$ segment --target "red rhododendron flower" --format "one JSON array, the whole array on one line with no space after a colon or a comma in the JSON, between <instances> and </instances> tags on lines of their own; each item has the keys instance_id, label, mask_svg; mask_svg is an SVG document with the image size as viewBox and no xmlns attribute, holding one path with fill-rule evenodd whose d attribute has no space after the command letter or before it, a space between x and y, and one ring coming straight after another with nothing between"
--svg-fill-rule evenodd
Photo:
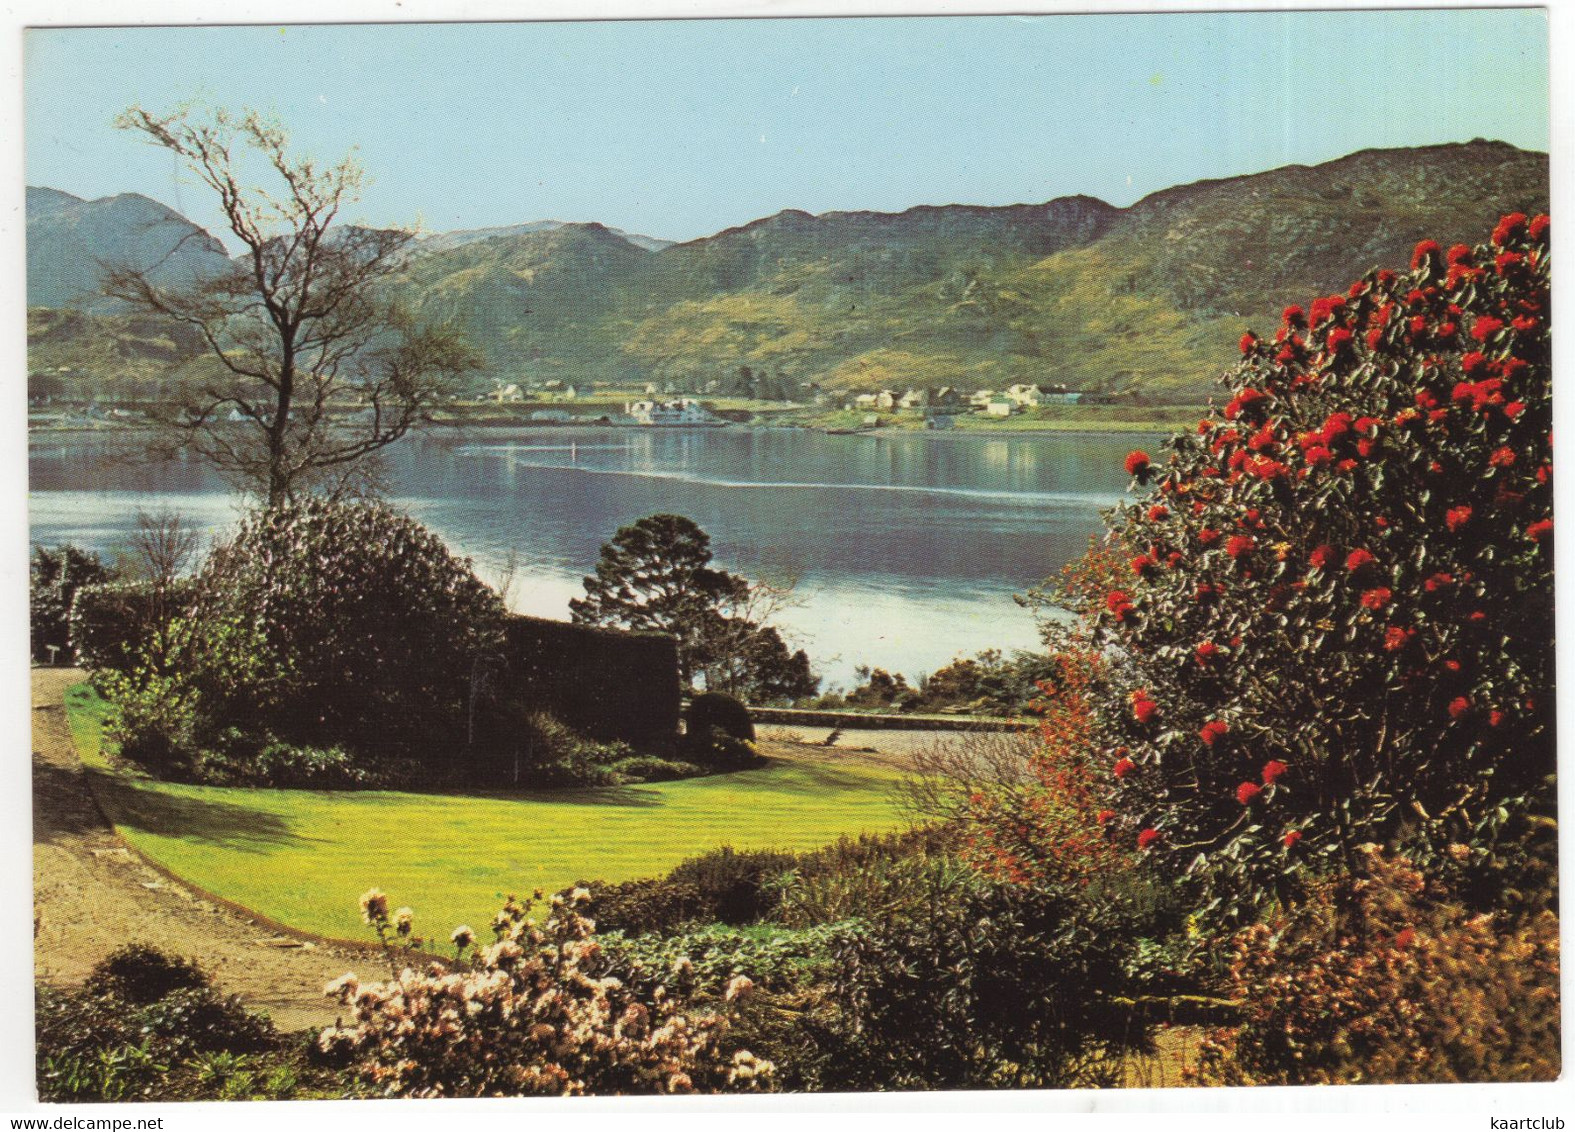
<instances>
[{"instance_id":1,"label":"red rhododendron flower","mask_svg":"<svg viewBox=\"0 0 1575 1132\"><path fill-rule=\"evenodd\" d=\"M1454 584L1455 579L1450 573L1441 572L1431 575L1423 584L1427 592L1435 592L1441 588Z\"/></svg>"},{"instance_id":2,"label":"red rhododendron flower","mask_svg":"<svg viewBox=\"0 0 1575 1132\"><path fill-rule=\"evenodd\" d=\"M1389 604L1392 598L1392 592L1389 588L1379 587L1362 592L1360 603L1366 608L1376 611L1381 610Z\"/></svg>"},{"instance_id":3,"label":"red rhododendron flower","mask_svg":"<svg viewBox=\"0 0 1575 1132\"><path fill-rule=\"evenodd\" d=\"M1241 805L1249 805L1262 791L1262 787L1252 782L1242 782L1236 789L1236 798Z\"/></svg>"},{"instance_id":4,"label":"red rhododendron flower","mask_svg":"<svg viewBox=\"0 0 1575 1132\"><path fill-rule=\"evenodd\" d=\"M1518 253L1510 252L1504 252L1495 257L1495 269L1501 276L1523 263L1525 257Z\"/></svg>"},{"instance_id":5,"label":"red rhododendron flower","mask_svg":"<svg viewBox=\"0 0 1575 1132\"><path fill-rule=\"evenodd\" d=\"M1197 648L1195 652L1197 663L1202 666L1207 666L1217 657L1220 651L1217 645L1210 641L1204 641Z\"/></svg>"},{"instance_id":6,"label":"red rhododendron flower","mask_svg":"<svg viewBox=\"0 0 1575 1132\"><path fill-rule=\"evenodd\" d=\"M1147 555L1140 555L1133 558L1130 563L1131 570L1136 575L1142 576L1157 566L1156 560Z\"/></svg>"},{"instance_id":7,"label":"red rhododendron flower","mask_svg":"<svg viewBox=\"0 0 1575 1132\"><path fill-rule=\"evenodd\" d=\"M1302 831L1292 829L1283 836L1282 843L1285 849L1292 849L1303 837Z\"/></svg>"},{"instance_id":8,"label":"red rhododendron flower","mask_svg":"<svg viewBox=\"0 0 1575 1132\"><path fill-rule=\"evenodd\" d=\"M1446 514L1446 524L1450 532L1456 532L1472 518L1472 507L1468 505L1462 505L1450 509Z\"/></svg>"},{"instance_id":9,"label":"red rhododendron flower","mask_svg":"<svg viewBox=\"0 0 1575 1132\"><path fill-rule=\"evenodd\" d=\"M1158 714L1157 704L1150 700L1140 700L1133 704L1134 715L1138 722L1146 724L1152 721Z\"/></svg>"},{"instance_id":10,"label":"red rhododendron flower","mask_svg":"<svg viewBox=\"0 0 1575 1132\"><path fill-rule=\"evenodd\" d=\"M1377 446L1377 441L1372 438L1366 438L1364 437L1357 442L1357 449L1359 456L1365 459L1370 457Z\"/></svg>"},{"instance_id":11,"label":"red rhododendron flower","mask_svg":"<svg viewBox=\"0 0 1575 1132\"><path fill-rule=\"evenodd\" d=\"M1526 214L1522 212L1513 212L1503 216L1494 229L1491 237L1493 244L1501 246L1507 242L1514 236L1526 225L1527 219Z\"/></svg>"},{"instance_id":12,"label":"red rhododendron flower","mask_svg":"<svg viewBox=\"0 0 1575 1132\"><path fill-rule=\"evenodd\" d=\"M1526 534L1533 542L1540 542L1553 532L1553 519L1544 519L1531 524L1527 529Z\"/></svg>"},{"instance_id":13,"label":"red rhododendron flower","mask_svg":"<svg viewBox=\"0 0 1575 1132\"><path fill-rule=\"evenodd\" d=\"M1211 545L1218 540L1220 536L1220 532L1211 528L1203 528L1198 533L1198 539L1201 544L1205 546Z\"/></svg>"},{"instance_id":14,"label":"red rhododendron flower","mask_svg":"<svg viewBox=\"0 0 1575 1132\"><path fill-rule=\"evenodd\" d=\"M1134 769L1136 764L1129 758L1123 757L1116 762L1112 768L1113 775L1118 779L1122 779L1130 772Z\"/></svg>"},{"instance_id":15,"label":"red rhododendron flower","mask_svg":"<svg viewBox=\"0 0 1575 1132\"><path fill-rule=\"evenodd\" d=\"M1150 458L1147 453L1140 450L1134 450L1125 459L1125 469L1130 476L1142 476L1150 469Z\"/></svg>"},{"instance_id":16,"label":"red rhododendron flower","mask_svg":"<svg viewBox=\"0 0 1575 1132\"><path fill-rule=\"evenodd\" d=\"M1395 947L1402 950L1408 947L1414 941L1415 935L1414 929L1408 927L1398 932L1395 938Z\"/></svg>"},{"instance_id":17,"label":"red rhododendron flower","mask_svg":"<svg viewBox=\"0 0 1575 1132\"><path fill-rule=\"evenodd\" d=\"M1346 569L1353 573L1373 564L1375 560L1374 556L1368 551L1364 549L1356 549L1349 554L1346 560Z\"/></svg>"},{"instance_id":18,"label":"red rhododendron flower","mask_svg":"<svg viewBox=\"0 0 1575 1132\"><path fill-rule=\"evenodd\" d=\"M1288 327L1299 327L1305 320L1305 310L1299 305L1292 304L1285 307L1282 312L1282 323Z\"/></svg>"},{"instance_id":19,"label":"red rhododendron flower","mask_svg":"<svg viewBox=\"0 0 1575 1132\"><path fill-rule=\"evenodd\" d=\"M1262 780L1265 786L1271 785L1289 769L1286 763L1279 760L1271 760L1264 765L1262 772Z\"/></svg>"},{"instance_id":20,"label":"red rhododendron flower","mask_svg":"<svg viewBox=\"0 0 1575 1132\"><path fill-rule=\"evenodd\" d=\"M1108 611L1115 612L1125 607L1130 607L1132 603L1129 595L1121 590L1108 592L1106 601Z\"/></svg>"},{"instance_id":21,"label":"red rhododendron flower","mask_svg":"<svg viewBox=\"0 0 1575 1132\"><path fill-rule=\"evenodd\" d=\"M1107 809L1102 809L1096 813L1096 821L1101 825L1106 824L1115 817L1114 811Z\"/></svg>"},{"instance_id":22,"label":"red rhododendron flower","mask_svg":"<svg viewBox=\"0 0 1575 1132\"><path fill-rule=\"evenodd\" d=\"M1392 626L1386 630L1384 648L1388 651L1398 651L1404 648L1412 636L1412 631L1400 627Z\"/></svg>"},{"instance_id":23,"label":"red rhododendron flower","mask_svg":"<svg viewBox=\"0 0 1575 1132\"><path fill-rule=\"evenodd\" d=\"M1458 720L1471 710L1471 702L1465 696L1456 696L1449 704L1447 710L1451 718Z\"/></svg>"},{"instance_id":24,"label":"red rhododendron flower","mask_svg":"<svg viewBox=\"0 0 1575 1132\"><path fill-rule=\"evenodd\" d=\"M1538 324L1535 318L1527 315L1518 316L1512 320L1511 325L1514 330L1521 333L1526 333L1536 329Z\"/></svg>"},{"instance_id":25,"label":"red rhododendron flower","mask_svg":"<svg viewBox=\"0 0 1575 1132\"><path fill-rule=\"evenodd\" d=\"M1462 369L1468 375L1472 374L1486 362L1486 356L1479 351L1471 351L1463 356L1461 360Z\"/></svg>"},{"instance_id":26,"label":"red rhododendron flower","mask_svg":"<svg viewBox=\"0 0 1575 1132\"><path fill-rule=\"evenodd\" d=\"M1432 392L1426 389L1421 389L1414 396L1415 403L1419 408L1428 410L1432 409L1438 405L1438 401Z\"/></svg>"},{"instance_id":27,"label":"red rhododendron flower","mask_svg":"<svg viewBox=\"0 0 1575 1132\"><path fill-rule=\"evenodd\" d=\"M1506 714L1502 710L1494 709L1489 714L1488 721L1490 726L1497 727L1501 725L1506 718Z\"/></svg>"},{"instance_id":28,"label":"red rhododendron flower","mask_svg":"<svg viewBox=\"0 0 1575 1132\"><path fill-rule=\"evenodd\" d=\"M1320 545L1309 555L1309 562L1314 568L1322 570L1331 562L1337 553L1332 546L1326 545Z\"/></svg>"},{"instance_id":29,"label":"red rhododendron flower","mask_svg":"<svg viewBox=\"0 0 1575 1132\"><path fill-rule=\"evenodd\" d=\"M1528 229L1528 233L1531 239L1540 241L1545 237L1550 225L1550 217L1546 214L1540 214L1531 220Z\"/></svg>"},{"instance_id":30,"label":"red rhododendron flower","mask_svg":"<svg viewBox=\"0 0 1575 1132\"><path fill-rule=\"evenodd\" d=\"M1202 727L1199 733L1201 741L1207 746L1212 747L1217 739L1229 733L1229 727L1227 723L1221 720L1211 720Z\"/></svg>"},{"instance_id":31,"label":"red rhododendron flower","mask_svg":"<svg viewBox=\"0 0 1575 1132\"><path fill-rule=\"evenodd\" d=\"M1483 342L1492 335L1502 329L1504 322L1500 319L1485 315L1477 318L1472 326L1471 335L1477 342Z\"/></svg>"},{"instance_id":32,"label":"red rhododendron flower","mask_svg":"<svg viewBox=\"0 0 1575 1132\"><path fill-rule=\"evenodd\" d=\"M1239 342L1240 351L1243 355L1250 354L1258 346L1258 338L1250 331L1243 334Z\"/></svg>"},{"instance_id":33,"label":"red rhododendron flower","mask_svg":"<svg viewBox=\"0 0 1575 1132\"><path fill-rule=\"evenodd\" d=\"M1516 401L1505 404L1502 409L1504 416L1512 421L1518 418L1524 411L1526 407L1523 402Z\"/></svg>"},{"instance_id":34,"label":"red rhododendron flower","mask_svg":"<svg viewBox=\"0 0 1575 1132\"><path fill-rule=\"evenodd\" d=\"M1451 266L1459 264L1469 259L1472 253L1471 247L1464 244L1456 244L1451 247L1446 254L1446 262Z\"/></svg>"},{"instance_id":35,"label":"red rhododendron flower","mask_svg":"<svg viewBox=\"0 0 1575 1132\"><path fill-rule=\"evenodd\" d=\"M1440 250L1440 246L1435 240L1425 239L1415 246L1411 263L1412 271L1420 268L1429 258L1437 255Z\"/></svg>"},{"instance_id":36,"label":"red rhododendron flower","mask_svg":"<svg viewBox=\"0 0 1575 1132\"><path fill-rule=\"evenodd\" d=\"M1327 336L1326 343L1328 352L1332 354L1338 353L1349 345L1353 337L1352 332L1344 327L1338 327L1331 330Z\"/></svg>"},{"instance_id":37,"label":"red rhododendron flower","mask_svg":"<svg viewBox=\"0 0 1575 1132\"><path fill-rule=\"evenodd\" d=\"M1233 559L1238 559L1243 555L1252 551L1255 547L1255 541L1251 535L1236 535L1228 539L1226 545L1226 552Z\"/></svg>"},{"instance_id":38,"label":"red rhododendron flower","mask_svg":"<svg viewBox=\"0 0 1575 1132\"><path fill-rule=\"evenodd\" d=\"M1147 519L1151 522L1158 522L1167 518L1169 513L1167 508L1162 505L1154 505L1147 511Z\"/></svg>"},{"instance_id":39,"label":"red rhododendron flower","mask_svg":"<svg viewBox=\"0 0 1575 1132\"><path fill-rule=\"evenodd\" d=\"M1492 453L1489 458L1489 465L1495 467L1506 467L1513 466L1516 461L1516 454L1513 449L1506 446L1501 446Z\"/></svg>"},{"instance_id":40,"label":"red rhododendron flower","mask_svg":"<svg viewBox=\"0 0 1575 1132\"><path fill-rule=\"evenodd\" d=\"M1161 839L1162 836L1160 832L1152 828L1146 828L1139 832L1136 839L1139 849L1148 849Z\"/></svg>"}]
</instances>

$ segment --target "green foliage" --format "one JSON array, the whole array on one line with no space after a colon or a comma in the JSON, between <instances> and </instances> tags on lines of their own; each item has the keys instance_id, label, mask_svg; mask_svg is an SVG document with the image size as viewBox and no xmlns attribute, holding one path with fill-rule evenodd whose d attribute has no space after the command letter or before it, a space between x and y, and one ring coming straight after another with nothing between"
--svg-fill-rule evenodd
<instances>
[{"instance_id":1,"label":"green foliage","mask_svg":"<svg viewBox=\"0 0 1575 1132\"><path fill-rule=\"evenodd\" d=\"M1267 1084L1551 1081L1560 1073L1559 948L1557 916L1549 910L1475 914L1435 893L1409 862L1370 850L1358 859L1359 872L1321 879L1299 907L1241 931L1233 941L1229 991L1245 1005L1245 1022L1212 1034L1201 1049L1199 1079L1206 1084Z\"/></svg>"},{"instance_id":2,"label":"green foliage","mask_svg":"<svg viewBox=\"0 0 1575 1132\"><path fill-rule=\"evenodd\" d=\"M747 708L734 697L718 692L699 693L691 699L686 715L687 726L698 733L714 727L730 737L750 742L756 739L754 726Z\"/></svg>"},{"instance_id":3,"label":"green foliage","mask_svg":"<svg viewBox=\"0 0 1575 1132\"><path fill-rule=\"evenodd\" d=\"M706 773L706 769L694 763L651 756L632 756L610 763L608 768L626 782L654 782L669 781L692 777Z\"/></svg>"},{"instance_id":4,"label":"green foliage","mask_svg":"<svg viewBox=\"0 0 1575 1132\"><path fill-rule=\"evenodd\" d=\"M1552 769L1552 503L1547 223L1506 216L1488 244L1442 250L1430 241L1418 247L1411 272L1372 271L1346 293L1287 310L1274 342L1243 336L1244 361L1227 379L1232 400L1155 459L1134 452L1127 468L1153 491L1112 518L1113 538L1132 553L1130 580L1108 593L1095 626L1124 659L1124 695L1103 714L1119 832L1164 861L1210 880L1214 912L1236 917L1267 896L1289 897L1308 869L1345 859L1360 842L1385 840L1421 820L1434 836L1471 845L1486 817L1511 800L1536 795Z\"/></svg>"},{"instance_id":5,"label":"green foliage","mask_svg":"<svg viewBox=\"0 0 1575 1132\"><path fill-rule=\"evenodd\" d=\"M802 650L790 655L777 630L763 623L762 605L776 594L742 577L713 567L709 536L693 521L680 515L658 514L619 529L611 541L603 545L594 576L584 579L585 598L570 599L570 612L575 623L666 633L677 639L680 678L687 687L702 675L707 688L765 701L790 700L813 692L818 683Z\"/></svg>"},{"instance_id":6,"label":"green foliage","mask_svg":"<svg viewBox=\"0 0 1575 1132\"><path fill-rule=\"evenodd\" d=\"M563 890L562 896L577 886L589 892L590 898L583 912L594 922L599 933L620 933L631 938L651 934L667 936L679 931L685 926L714 919L711 902L696 884L663 878L636 879L617 883L584 882Z\"/></svg>"},{"instance_id":7,"label":"green foliage","mask_svg":"<svg viewBox=\"0 0 1575 1132\"><path fill-rule=\"evenodd\" d=\"M38 986L35 1017L38 1087L44 1101L110 1101L231 1095L200 1068L219 1059L235 1062L241 1054L277 1059L285 1048L268 1018L248 1012L237 998L219 995L204 972L193 963L144 945L127 945L97 964L80 991L61 991Z\"/></svg>"},{"instance_id":8,"label":"green foliage","mask_svg":"<svg viewBox=\"0 0 1575 1132\"><path fill-rule=\"evenodd\" d=\"M503 610L499 599L425 527L381 504L307 501L255 512L245 520L232 543L215 551L198 573L189 610L113 689L121 712L110 728L124 756L159 773L190 774L202 751L212 751L223 730L234 727L269 768L320 782L347 775L330 749L342 748L374 775L417 756L428 779L458 778L464 768L459 759L433 763L434 754L462 747L473 678L499 645ZM315 749L315 754L286 754L290 748ZM209 769L221 769L225 762L209 758Z\"/></svg>"},{"instance_id":9,"label":"green foliage","mask_svg":"<svg viewBox=\"0 0 1575 1132\"><path fill-rule=\"evenodd\" d=\"M98 556L68 543L52 549L36 545L30 565L30 609L31 656L35 662L67 662L71 659L70 618L74 600L79 589L99 585L112 579L113 575Z\"/></svg>"},{"instance_id":10,"label":"green foliage","mask_svg":"<svg viewBox=\"0 0 1575 1132\"><path fill-rule=\"evenodd\" d=\"M768 882L794 866L795 854L766 850L735 850L727 845L717 849L682 862L667 875L670 883L692 885L706 902L709 917L726 924L741 925L756 922L769 914L776 902Z\"/></svg>"},{"instance_id":11,"label":"green foliage","mask_svg":"<svg viewBox=\"0 0 1575 1132\"><path fill-rule=\"evenodd\" d=\"M802 929L785 930L777 927L744 929L713 923L674 935L649 934L634 938L609 933L598 921L598 940L606 972L645 992L676 982L691 992L708 996L721 996L732 978L745 975L758 991L775 994L797 991L825 978L830 973L832 951L855 929L849 924L825 924Z\"/></svg>"},{"instance_id":12,"label":"green foliage","mask_svg":"<svg viewBox=\"0 0 1575 1132\"><path fill-rule=\"evenodd\" d=\"M1146 927L1147 913L1118 891L1058 893L989 881L955 860L936 858L911 865L917 872L903 900L868 910L859 927L835 953L836 967L826 991L838 1010L819 1087L840 1090L936 1088L1082 1087L1114 1084L1119 1054L1146 1046L1147 1030L1130 1010L1114 1000L1127 990L1123 966Z\"/></svg>"},{"instance_id":13,"label":"green foliage","mask_svg":"<svg viewBox=\"0 0 1575 1132\"><path fill-rule=\"evenodd\" d=\"M97 964L83 986L90 994L112 995L128 1003L144 1004L156 1001L177 990L200 990L210 986L210 980L194 961L173 956L149 945L131 944L122 947Z\"/></svg>"},{"instance_id":14,"label":"green foliage","mask_svg":"<svg viewBox=\"0 0 1575 1132\"><path fill-rule=\"evenodd\" d=\"M190 584L178 583L161 592L149 583L120 581L81 586L70 605L69 630L71 645L79 664L93 673L132 671L143 658L160 656L167 645L168 634L175 617L192 595Z\"/></svg>"}]
</instances>

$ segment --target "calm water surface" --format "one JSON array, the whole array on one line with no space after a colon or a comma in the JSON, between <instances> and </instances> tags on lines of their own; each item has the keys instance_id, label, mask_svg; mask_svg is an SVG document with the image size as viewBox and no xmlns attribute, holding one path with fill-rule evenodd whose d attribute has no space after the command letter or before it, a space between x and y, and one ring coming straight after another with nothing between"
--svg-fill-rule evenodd
<instances>
[{"instance_id":1,"label":"calm water surface","mask_svg":"<svg viewBox=\"0 0 1575 1132\"><path fill-rule=\"evenodd\" d=\"M711 535L718 564L756 578L797 578L796 605L780 617L830 683L849 684L856 663L917 675L987 647L1031 647L1038 641L1033 618L1011 600L1079 554L1127 485L1121 459L1150 438L1077 434L1022 436L939 435L833 436L797 430L544 429L429 437L400 443L388 452L391 497L496 579L512 548L520 559L511 604L520 612L563 618L604 542L622 525L663 510L690 516ZM215 534L236 522L241 505L209 471L193 461L150 465L127 458L135 443L124 434L35 434L30 447L30 515L33 541L52 545L67 540L108 553L124 541L140 510L178 510L193 524Z\"/></svg>"}]
</instances>

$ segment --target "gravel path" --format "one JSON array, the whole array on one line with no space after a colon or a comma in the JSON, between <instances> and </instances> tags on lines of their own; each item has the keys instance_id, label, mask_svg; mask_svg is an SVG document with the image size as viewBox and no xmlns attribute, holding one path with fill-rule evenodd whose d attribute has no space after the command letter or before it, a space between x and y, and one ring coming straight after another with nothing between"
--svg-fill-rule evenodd
<instances>
[{"instance_id":1,"label":"gravel path","mask_svg":"<svg viewBox=\"0 0 1575 1132\"><path fill-rule=\"evenodd\" d=\"M83 676L77 670L35 669L32 676L35 934L35 978L52 986L77 985L97 962L125 943L148 943L198 960L223 992L237 994L252 1008L266 1011L282 1030L301 1029L333 1022L339 1008L322 994L322 986L348 969L371 975L381 971L376 955L307 942L287 936L207 900L146 865L123 845L96 806L73 745L65 718L63 692Z\"/></svg>"}]
</instances>

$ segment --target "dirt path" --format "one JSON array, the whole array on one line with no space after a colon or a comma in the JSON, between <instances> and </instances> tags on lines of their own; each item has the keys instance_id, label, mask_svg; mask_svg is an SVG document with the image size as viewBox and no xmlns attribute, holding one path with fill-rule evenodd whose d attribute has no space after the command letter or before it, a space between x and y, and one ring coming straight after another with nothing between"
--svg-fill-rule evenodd
<instances>
[{"instance_id":1,"label":"dirt path","mask_svg":"<svg viewBox=\"0 0 1575 1132\"><path fill-rule=\"evenodd\" d=\"M70 736L63 703L63 690L83 677L77 670L35 669L32 676L35 938L35 976L56 987L79 983L98 961L125 943L145 942L199 960L223 992L237 994L251 1007L266 1011L283 1030L328 1024L335 1019L336 1006L322 995L322 985L350 969L371 976L380 972L376 955L295 941L207 900L147 866L121 843L94 803Z\"/></svg>"}]
</instances>

